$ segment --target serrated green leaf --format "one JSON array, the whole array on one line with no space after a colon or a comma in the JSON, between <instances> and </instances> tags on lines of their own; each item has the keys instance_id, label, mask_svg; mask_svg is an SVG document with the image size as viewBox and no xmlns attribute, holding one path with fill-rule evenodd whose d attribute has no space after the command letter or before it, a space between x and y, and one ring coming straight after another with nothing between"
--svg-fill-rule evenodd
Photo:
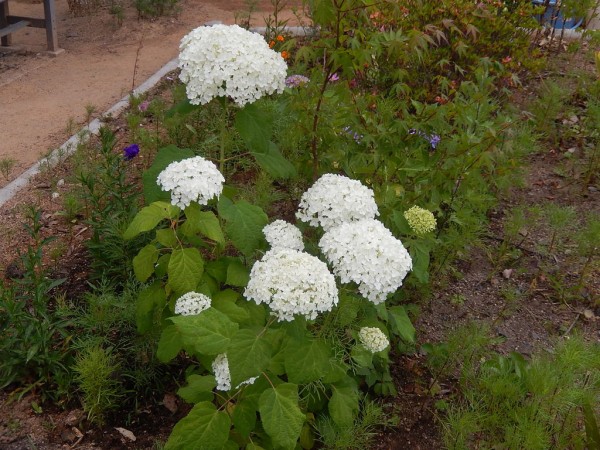
<instances>
[{"instance_id":1,"label":"serrated green leaf","mask_svg":"<svg viewBox=\"0 0 600 450\"><path fill-rule=\"evenodd\" d=\"M188 403L192 403L193 404L205 401L212 402L214 395L212 391L216 386L215 376L211 375L203 376L192 374L187 379L187 385L179 389L177 393L182 399Z\"/></svg>"},{"instance_id":2,"label":"serrated green leaf","mask_svg":"<svg viewBox=\"0 0 600 450\"><path fill-rule=\"evenodd\" d=\"M417 279L422 283L428 283L429 281L430 249L427 245L423 245L418 243L413 243L410 249L413 263L413 267L412 272Z\"/></svg>"},{"instance_id":3,"label":"serrated green leaf","mask_svg":"<svg viewBox=\"0 0 600 450\"><path fill-rule=\"evenodd\" d=\"M179 208L168 203L159 201L141 209L134 218L123 235L123 239L127 240L131 239L144 232L154 229L162 220L175 217L180 212Z\"/></svg>"},{"instance_id":4,"label":"serrated green leaf","mask_svg":"<svg viewBox=\"0 0 600 450\"><path fill-rule=\"evenodd\" d=\"M252 402L242 400L235 405L232 416L232 421L236 431L240 433L240 435L246 439L254 429L256 425L257 413L257 406Z\"/></svg>"},{"instance_id":5,"label":"serrated green leaf","mask_svg":"<svg viewBox=\"0 0 600 450\"><path fill-rule=\"evenodd\" d=\"M286 346L285 367L289 382L301 384L311 382L318 379L329 370L330 366L329 360L331 355L330 349L326 342L322 340L313 338L300 340L296 339L289 340Z\"/></svg>"},{"instance_id":6,"label":"serrated green leaf","mask_svg":"<svg viewBox=\"0 0 600 450\"><path fill-rule=\"evenodd\" d=\"M189 292L195 290L202 277L203 271L203 260L198 249L194 248L184 248L182 249L177 249L172 252L168 267L168 272L169 284L176 292L183 293Z\"/></svg>"},{"instance_id":7,"label":"serrated green leaf","mask_svg":"<svg viewBox=\"0 0 600 450\"><path fill-rule=\"evenodd\" d=\"M159 257L155 267L155 274L157 278L162 278L167 275L169 261L170 261L171 254L167 253Z\"/></svg>"},{"instance_id":8,"label":"serrated green leaf","mask_svg":"<svg viewBox=\"0 0 600 450\"><path fill-rule=\"evenodd\" d=\"M166 302L166 294L160 282L156 282L151 285L139 293L136 303L136 323L138 332L141 334L148 332L153 326L153 322L154 312L156 308L163 308Z\"/></svg>"},{"instance_id":9,"label":"serrated green leaf","mask_svg":"<svg viewBox=\"0 0 600 450\"><path fill-rule=\"evenodd\" d=\"M269 142L265 150L261 151L252 151L250 152L262 168L273 177L285 179L295 176L297 172L293 164L281 154L276 144L272 142Z\"/></svg>"},{"instance_id":10,"label":"serrated green leaf","mask_svg":"<svg viewBox=\"0 0 600 450\"><path fill-rule=\"evenodd\" d=\"M372 367L372 360L373 354L362 345L355 345L351 350L351 357L356 363L359 367L367 368Z\"/></svg>"},{"instance_id":11,"label":"serrated green leaf","mask_svg":"<svg viewBox=\"0 0 600 450\"><path fill-rule=\"evenodd\" d=\"M156 230L156 239L163 247L172 248L177 247L178 241L174 230L170 228L166 229L162 229Z\"/></svg>"},{"instance_id":12,"label":"serrated green leaf","mask_svg":"<svg viewBox=\"0 0 600 450\"><path fill-rule=\"evenodd\" d=\"M180 334L182 341L186 348L191 348L203 355L216 355L225 352L228 346L232 337L236 332L238 328L237 324L233 322L224 314L211 307L197 315L187 316L174 316L169 319L174 325Z\"/></svg>"},{"instance_id":13,"label":"serrated green leaf","mask_svg":"<svg viewBox=\"0 0 600 450\"><path fill-rule=\"evenodd\" d=\"M250 150L263 152L267 150L272 133L273 119L272 115L255 104L247 104L236 112L235 125L236 129Z\"/></svg>"},{"instance_id":14,"label":"serrated green leaf","mask_svg":"<svg viewBox=\"0 0 600 450\"><path fill-rule=\"evenodd\" d=\"M245 287L249 280L249 271L244 264L237 260L232 260L228 266L227 273L226 284L232 286L241 287Z\"/></svg>"},{"instance_id":15,"label":"serrated green leaf","mask_svg":"<svg viewBox=\"0 0 600 450\"><path fill-rule=\"evenodd\" d=\"M225 257L222 257L216 260L207 262L205 266L205 272L217 280L221 283L225 283L227 275L227 268L229 264L229 258Z\"/></svg>"},{"instance_id":16,"label":"serrated green leaf","mask_svg":"<svg viewBox=\"0 0 600 450\"><path fill-rule=\"evenodd\" d=\"M162 200L170 201L170 192L161 190L156 181L158 176L167 166L173 162L193 157L195 156L194 152L189 149L180 149L174 145L169 146L159 149L150 168L143 173L142 177L144 197L147 204L157 201Z\"/></svg>"},{"instance_id":17,"label":"serrated green leaf","mask_svg":"<svg viewBox=\"0 0 600 450\"><path fill-rule=\"evenodd\" d=\"M232 242L236 248L246 255L251 255L258 248L264 240L262 230L268 222L268 217L261 208L242 200L234 204L224 196L221 196L218 204L219 214L227 221L225 229Z\"/></svg>"},{"instance_id":18,"label":"serrated green leaf","mask_svg":"<svg viewBox=\"0 0 600 450\"><path fill-rule=\"evenodd\" d=\"M154 244L148 244L140 250L138 254L133 259L133 267L136 278L141 282L145 282L154 272L155 264L158 259L158 251Z\"/></svg>"},{"instance_id":19,"label":"serrated green leaf","mask_svg":"<svg viewBox=\"0 0 600 450\"><path fill-rule=\"evenodd\" d=\"M330 365L328 370L323 374L322 381L324 383L334 383L338 382L344 378L347 374L349 369L348 365L341 361L334 360L330 360Z\"/></svg>"},{"instance_id":20,"label":"serrated green leaf","mask_svg":"<svg viewBox=\"0 0 600 450\"><path fill-rule=\"evenodd\" d=\"M359 394L356 385L350 382L331 385L332 393L328 406L328 410L331 417L336 424L341 427L352 427L355 418L359 410Z\"/></svg>"},{"instance_id":21,"label":"serrated green leaf","mask_svg":"<svg viewBox=\"0 0 600 450\"><path fill-rule=\"evenodd\" d=\"M396 306L389 308L389 321L393 332L407 342L413 344L416 338L415 333L415 329L403 306Z\"/></svg>"},{"instance_id":22,"label":"serrated green leaf","mask_svg":"<svg viewBox=\"0 0 600 450\"><path fill-rule=\"evenodd\" d=\"M202 402L195 405L187 416L179 421L175 426L171 435L165 446L165 450L221 450L228 440L231 423L230 419L227 413L223 411L218 411L216 407L211 403L207 402Z\"/></svg>"},{"instance_id":23,"label":"serrated green leaf","mask_svg":"<svg viewBox=\"0 0 600 450\"><path fill-rule=\"evenodd\" d=\"M273 388L269 388L264 391L260 397L259 402L259 410L263 427L272 440L275 445L288 449L294 449L298 440L305 420L305 416L299 408L298 386L290 383L284 383Z\"/></svg>"},{"instance_id":24,"label":"serrated green leaf","mask_svg":"<svg viewBox=\"0 0 600 450\"><path fill-rule=\"evenodd\" d=\"M235 303L240 294L232 290L228 289L217 294L212 298L212 306L226 315L233 321L239 324L246 322L250 317L248 311Z\"/></svg>"},{"instance_id":25,"label":"serrated green leaf","mask_svg":"<svg viewBox=\"0 0 600 450\"><path fill-rule=\"evenodd\" d=\"M268 365L273 352L270 344L263 334L260 327L255 329L240 329L232 338L227 353L229 362L232 386L237 386L242 382L252 377L258 376Z\"/></svg>"},{"instance_id":26,"label":"serrated green leaf","mask_svg":"<svg viewBox=\"0 0 600 450\"><path fill-rule=\"evenodd\" d=\"M160 361L165 363L175 358L184 345L182 337L178 329L172 325L168 325L163 330L158 344L157 357Z\"/></svg>"},{"instance_id":27,"label":"serrated green leaf","mask_svg":"<svg viewBox=\"0 0 600 450\"><path fill-rule=\"evenodd\" d=\"M225 240L219 220L212 211L202 211L200 207L197 203L193 203L185 209L186 220L181 229L183 234L189 237L199 233L208 238L219 243L224 244Z\"/></svg>"}]
</instances>

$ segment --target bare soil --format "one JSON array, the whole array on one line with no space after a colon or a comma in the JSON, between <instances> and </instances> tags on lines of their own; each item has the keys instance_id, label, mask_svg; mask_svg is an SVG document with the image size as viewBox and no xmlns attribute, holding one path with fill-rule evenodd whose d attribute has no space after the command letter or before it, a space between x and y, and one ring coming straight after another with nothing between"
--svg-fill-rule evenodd
<instances>
[{"instance_id":1,"label":"bare soil","mask_svg":"<svg viewBox=\"0 0 600 450\"><path fill-rule=\"evenodd\" d=\"M48 151L58 147L84 124L106 110L177 55L180 39L192 29L209 21L218 20L227 24L235 24L237 15L246 9L246 0L181 0L174 15L150 20L139 18L136 9L130 5L124 9L122 25L102 2L89 14L76 17L69 11L67 0L56 0L59 45L66 51L57 57L46 54L46 37L44 29L30 28L21 29L12 35L13 51L0 50L0 158L12 158L16 163L7 180L0 174L0 187L23 172ZM43 17L42 2L27 0L9 0L10 14L34 17ZM252 26L264 26L264 17L272 13L271 1L261 0L252 16ZM288 9L282 15L282 19L296 20ZM301 2L288 1L290 7Z\"/></svg>"}]
</instances>

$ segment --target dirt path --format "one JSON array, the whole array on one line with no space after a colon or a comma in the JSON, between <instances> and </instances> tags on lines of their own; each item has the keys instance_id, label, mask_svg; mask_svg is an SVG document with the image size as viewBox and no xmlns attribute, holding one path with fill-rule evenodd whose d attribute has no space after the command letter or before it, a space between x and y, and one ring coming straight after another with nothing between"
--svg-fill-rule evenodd
<instances>
[{"instance_id":1,"label":"dirt path","mask_svg":"<svg viewBox=\"0 0 600 450\"><path fill-rule=\"evenodd\" d=\"M242 0L180 0L178 15L154 20L138 20L136 11L131 5L125 11L121 27L105 6L92 15L81 17L71 17L66 0L56 0L59 44L66 52L56 58L45 54L45 29L26 28L13 34L13 45L22 47L23 51L0 53L0 159L9 158L17 161L7 180L0 174L0 187L23 172L43 155L60 145L87 120L103 112L177 55L180 38L192 29L210 20L219 20L225 23L235 23L236 12L244 11L246 2ZM44 10L41 3L33 4L24 0L10 0L11 15L41 16ZM264 25L263 17L272 12L270 0L261 0L253 17L253 25Z\"/></svg>"}]
</instances>

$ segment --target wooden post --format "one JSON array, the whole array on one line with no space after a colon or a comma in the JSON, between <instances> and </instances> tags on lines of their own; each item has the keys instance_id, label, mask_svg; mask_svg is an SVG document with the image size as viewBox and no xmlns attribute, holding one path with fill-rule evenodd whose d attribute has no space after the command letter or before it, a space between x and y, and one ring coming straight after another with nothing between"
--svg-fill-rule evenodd
<instances>
[{"instance_id":1,"label":"wooden post","mask_svg":"<svg viewBox=\"0 0 600 450\"><path fill-rule=\"evenodd\" d=\"M47 40L47 45L48 51L55 55L63 51L63 50L58 47L58 40L56 26L56 13L54 4L54 0L44 0L44 9L45 25Z\"/></svg>"},{"instance_id":2,"label":"wooden post","mask_svg":"<svg viewBox=\"0 0 600 450\"><path fill-rule=\"evenodd\" d=\"M8 0L0 0L0 29L7 27L9 25L8 20L9 11L8 6ZM11 41L11 35L9 34L0 38L0 45L5 46L10 46L12 42Z\"/></svg>"}]
</instances>

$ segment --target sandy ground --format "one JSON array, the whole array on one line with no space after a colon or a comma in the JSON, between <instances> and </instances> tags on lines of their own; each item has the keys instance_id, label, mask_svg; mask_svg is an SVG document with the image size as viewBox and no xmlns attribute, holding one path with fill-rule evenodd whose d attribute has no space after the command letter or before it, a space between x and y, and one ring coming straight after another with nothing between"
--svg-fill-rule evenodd
<instances>
[{"instance_id":1,"label":"sandy ground","mask_svg":"<svg viewBox=\"0 0 600 450\"><path fill-rule=\"evenodd\" d=\"M17 161L7 179L0 173L0 187L20 174L49 151L59 146L88 120L103 112L177 55L179 41L190 30L211 20L219 20L225 23L235 23L237 13L244 11L246 0L180 0L177 15L151 20L139 20L135 8L127 6L122 26L109 12L108 7L101 7L92 14L81 17L73 17L65 0L55 0L60 47L66 51L56 58L45 53L46 46L45 29L24 28L13 34L13 46L21 51L0 51L0 160L7 158ZM43 4L24 0L9 0L10 14L43 18ZM252 21L254 26L264 26L264 17L272 12L271 0L260 0ZM301 2L288 1L288 6ZM286 16L294 18L288 10Z\"/></svg>"}]
</instances>

